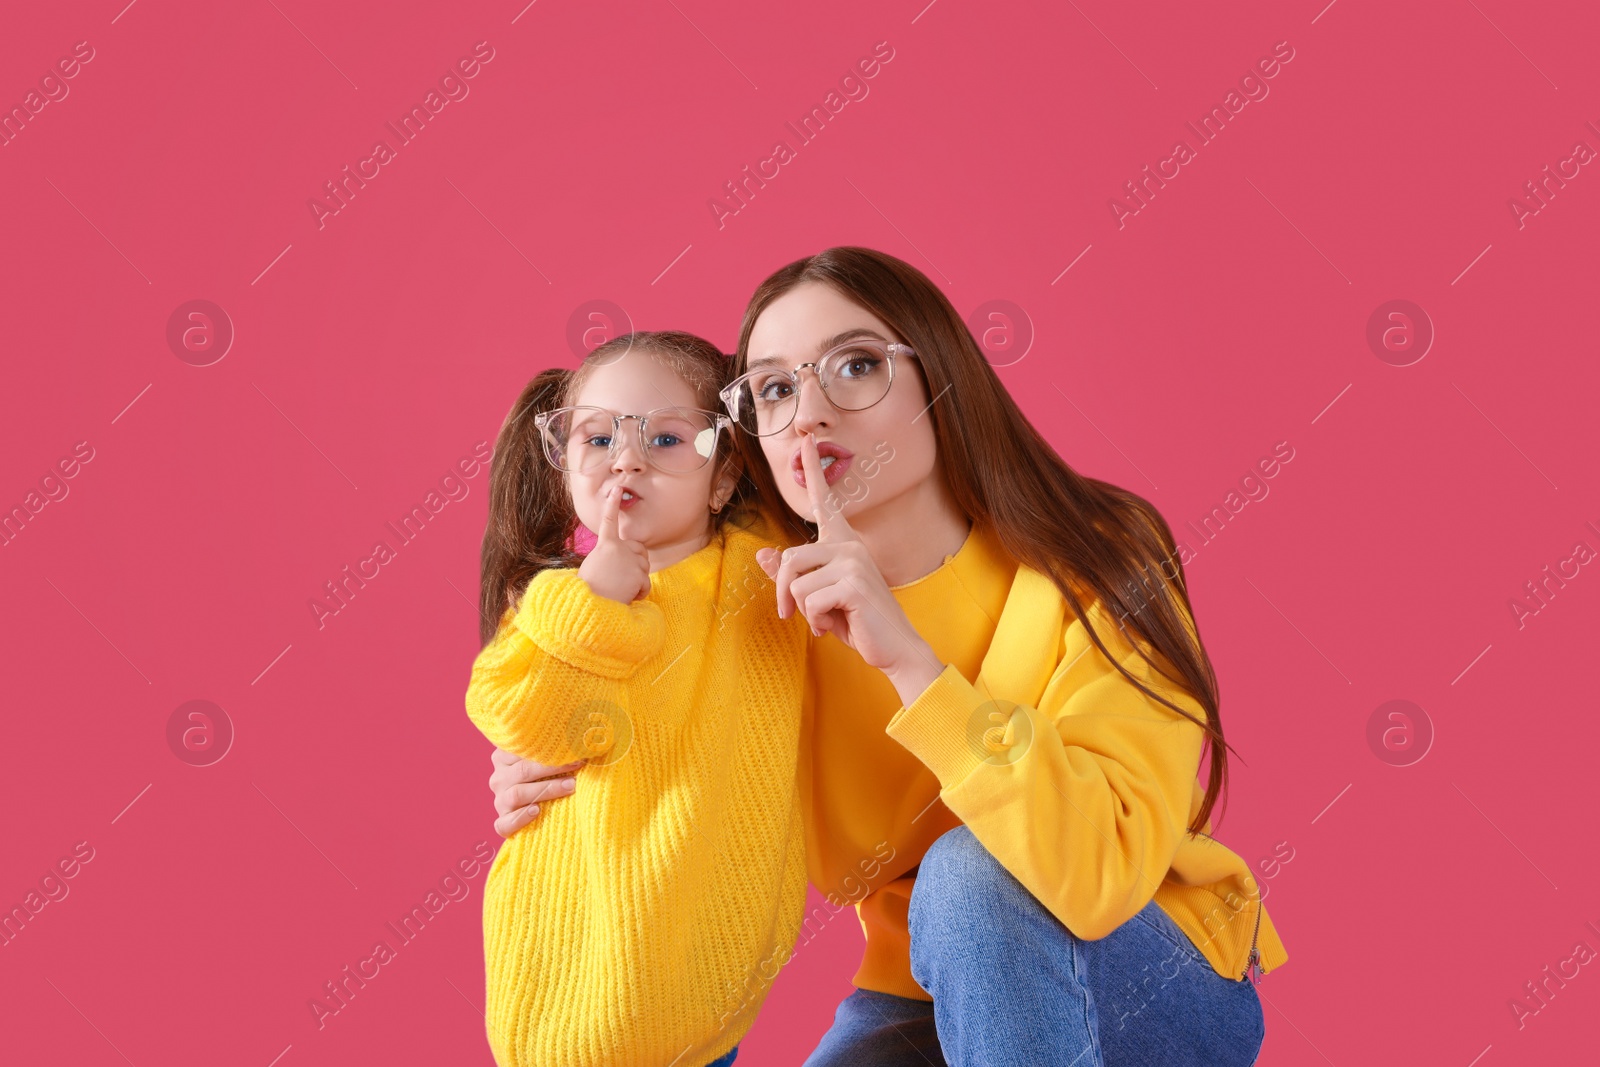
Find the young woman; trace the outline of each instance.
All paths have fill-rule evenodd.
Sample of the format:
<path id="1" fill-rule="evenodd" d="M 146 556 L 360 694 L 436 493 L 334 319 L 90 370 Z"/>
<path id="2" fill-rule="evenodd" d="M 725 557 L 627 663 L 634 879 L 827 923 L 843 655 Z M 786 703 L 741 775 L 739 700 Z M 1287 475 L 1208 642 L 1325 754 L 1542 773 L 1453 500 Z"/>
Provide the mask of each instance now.
<path id="1" fill-rule="evenodd" d="M 867 938 L 855 985 L 808 1064 L 1173 1064 L 1250 1065 L 1259 1053 L 1265 1023 L 1252 979 L 1288 959 L 1245 861 L 1210 836 L 1212 811 L 1227 782 L 1227 761 L 1213 674 L 1194 621 L 1170 529 L 1153 507 L 1132 493 L 1072 471 L 1011 400 L 947 298 L 919 270 L 867 248 L 834 248 L 783 267 L 756 289 L 740 330 L 738 378 L 724 393 L 762 496 L 781 507 L 791 549 L 758 557 L 775 584 L 779 615 L 798 612 L 827 637 L 812 644 L 799 769 L 811 881 L 835 907 L 854 902 Z M 496 829 L 509 836 L 559 791 L 554 769 L 495 752 Z M 1195 776 L 1209 750 L 1206 788 Z"/>

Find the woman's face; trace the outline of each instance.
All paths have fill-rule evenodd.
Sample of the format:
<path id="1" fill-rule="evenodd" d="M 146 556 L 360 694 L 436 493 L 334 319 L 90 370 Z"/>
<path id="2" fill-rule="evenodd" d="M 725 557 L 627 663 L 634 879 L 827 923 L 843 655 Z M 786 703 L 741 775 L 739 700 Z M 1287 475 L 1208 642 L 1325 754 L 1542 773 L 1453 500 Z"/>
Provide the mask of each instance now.
<path id="1" fill-rule="evenodd" d="M 812 370 L 800 371 L 799 404 L 790 426 L 758 440 L 785 503 L 796 513 L 815 521 L 801 466 L 801 433 L 814 434 L 822 457 L 835 456 L 824 474 L 847 520 L 872 522 L 893 515 L 896 502 L 906 503 L 908 495 L 928 493 L 938 475 L 936 444 L 931 417 L 926 414 L 930 399 L 918 358 L 897 355 L 893 383 L 882 400 L 863 410 L 843 411 L 833 406 L 823 393 Z M 748 370 L 767 360 L 791 373 L 798 364 L 812 362 L 854 330 L 892 342 L 904 342 L 883 321 L 829 285 L 808 281 L 786 292 L 762 310 L 751 331 L 748 347 Z M 921 509 L 906 506 L 901 512 L 912 517 Z"/>

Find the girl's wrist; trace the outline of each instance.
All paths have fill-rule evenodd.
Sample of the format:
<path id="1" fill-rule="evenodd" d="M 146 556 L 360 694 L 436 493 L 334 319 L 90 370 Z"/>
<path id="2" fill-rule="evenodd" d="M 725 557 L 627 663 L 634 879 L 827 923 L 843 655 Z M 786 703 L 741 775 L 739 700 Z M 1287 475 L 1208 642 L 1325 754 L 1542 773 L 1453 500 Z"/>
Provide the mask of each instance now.
<path id="1" fill-rule="evenodd" d="M 598 598 L 609 600 L 614 602 L 627 604 L 632 602 L 625 600 L 617 593 L 613 591 L 614 585 L 603 578 L 584 576 L 580 573 L 582 579 L 592 595 Z"/>

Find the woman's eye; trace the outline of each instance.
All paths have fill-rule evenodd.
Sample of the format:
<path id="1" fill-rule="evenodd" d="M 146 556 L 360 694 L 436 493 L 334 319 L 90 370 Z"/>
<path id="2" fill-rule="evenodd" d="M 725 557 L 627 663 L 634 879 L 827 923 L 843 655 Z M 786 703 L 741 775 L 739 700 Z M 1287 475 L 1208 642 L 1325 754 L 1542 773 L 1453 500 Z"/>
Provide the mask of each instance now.
<path id="1" fill-rule="evenodd" d="M 773 402 L 787 398 L 791 388 L 791 383 L 783 379 L 769 379 L 766 383 L 759 386 L 756 391 L 757 398 L 764 401 Z"/>
<path id="2" fill-rule="evenodd" d="M 841 372 L 843 376 L 853 378 L 865 377 L 875 370 L 880 361 L 873 357 L 863 355 L 851 357 L 841 365 Z"/>

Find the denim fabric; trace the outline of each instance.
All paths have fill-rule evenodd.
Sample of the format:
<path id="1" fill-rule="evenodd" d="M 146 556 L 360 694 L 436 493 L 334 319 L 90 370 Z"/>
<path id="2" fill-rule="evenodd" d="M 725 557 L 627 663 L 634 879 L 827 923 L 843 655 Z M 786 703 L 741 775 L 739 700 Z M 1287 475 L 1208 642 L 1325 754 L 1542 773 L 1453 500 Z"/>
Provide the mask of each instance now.
<path id="1" fill-rule="evenodd" d="M 735 1047 L 722 1056 L 707 1064 L 706 1067 L 727 1067 L 735 1062 L 738 1050 L 738 1046 Z"/>
<path id="2" fill-rule="evenodd" d="M 1251 981 L 1220 976 L 1154 901 L 1106 937 L 1093 941 L 1078 939 L 992 857 L 964 825 L 942 834 L 920 862 L 909 906 L 911 974 L 934 999 L 931 1003 L 859 988 L 838 1005 L 833 1025 L 806 1062 L 806 1067 L 852 1067 L 857 1064 L 917 1067 L 1189 1067 L 1248 1067 L 1256 1061 L 1265 1034 L 1261 1002 Z"/>

